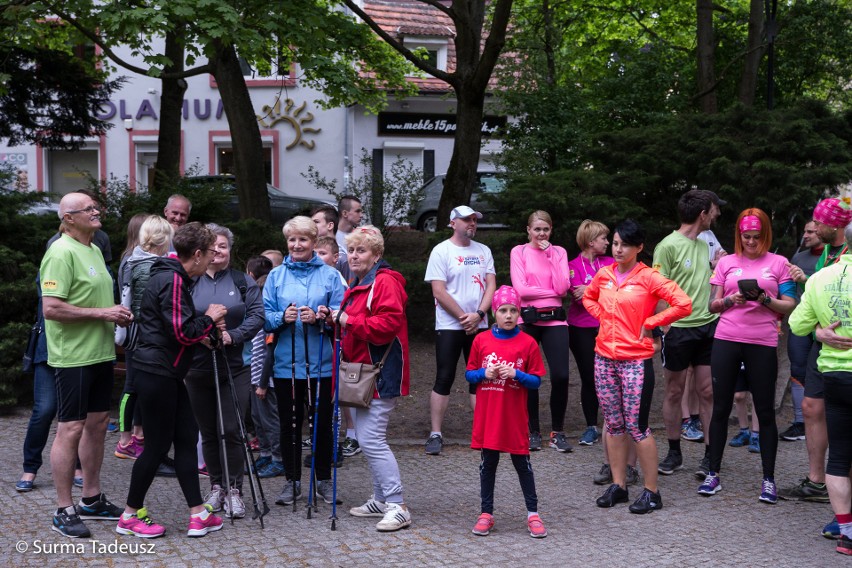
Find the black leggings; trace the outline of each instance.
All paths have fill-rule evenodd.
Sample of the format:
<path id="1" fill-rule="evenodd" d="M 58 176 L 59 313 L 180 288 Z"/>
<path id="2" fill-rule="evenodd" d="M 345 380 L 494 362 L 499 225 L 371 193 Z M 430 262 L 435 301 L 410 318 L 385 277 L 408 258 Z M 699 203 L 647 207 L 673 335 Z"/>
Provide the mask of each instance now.
<path id="1" fill-rule="evenodd" d="M 133 465 L 127 500 L 127 506 L 137 509 L 144 507 L 144 500 L 160 464 L 173 443 L 175 468 L 178 480 L 188 507 L 192 508 L 202 504 L 198 474 L 196 445 L 198 438 L 198 430 L 185 385 L 182 380 L 135 370 L 135 386 L 138 398 L 137 405 L 145 421 L 145 449 Z"/>
<path id="2" fill-rule="evenodd" d="M 727 441 L 728 423 L 732 408 L 740 366 L 744 364 L 751 394 L 760 429 L 759 436 L 763 473 L 763 477 L 774 477 L 774 473 L 778 441 L 778 435 L 774 409 L 775 388 L 777 375 L 777 348 L 773 347 L 716 339 L 713 343 L 711 358 L 711 367 L 713 391 L 713 412 L 709 431 L 710 437 L 710 471 L 719 472 L 725 446 Z"/>
<path id="3" fill-rule="evenodd" d="M 848 477 L 852 464 L 852 373 L 846 372 L 823 372 L 826 419 L 828 431 L 829 452 L 826 473 L 833 476 L 842 477 Z"/>
<path id="4" fill-rule="evenodd" d="M 596 426 L 598 422 L 599 403 L 595 389 L 594 374 L 595 342 L 599 327 L 583 327 L 569 326 L 569 347 L 577 365 L 581 381 L 581 405 L 587 426 Z"/>
<path id="5" fill-rule="evenodd" d="M 277 400 L 280 426 L 280 450 L 285 470 L 286 479 L 300 481 L 302 469 L 301 458 L 301 436 L 306 406 L 306 380 L 300 379 L 293 380 L 275 378 L 274 382 Z M 332 379 L 328 377 L 320 380 L 319 407 L 315 464 L 316 480 L 327 480 L 331 479 L 332 437 Z M 313 416 L 316 393 L 317 380 L 311 378 L 311 418 Z M 293 426 L 293 391 L 295 387 L 295 416 L 296 428 L 294 433 Z"/>
<path id="6" fill-rule="evenodd" d="M 136 396 L 134 381 L 134 373 L 132 361 L 133 351 L 126 351 L 125 360 L 125 380 L 123 393 L 119 405 L 119 422 L 118 424 L 120 432 L 130 432 L 133 426 L 141 426 L 141 417 L 139 412 L 135 412 Z"/>
<path id="7" fill-rule="evenodd" d="M 465 363 L 468 361 L 473 341 L 476 334 L 468 334 L 462 330 L 437 330 L 435 336 L 436 370 L 436 379 L 433 390 L 436 394 L 447 396 L 451 393 L 451 389 L 455 379 L 459 357 L 463 355 Z M 469 394 L 476 394 L 476 384 L 468 384 Z"/>
<path id="8" fill-rule="evenodd" d="M 567 348 L 569 341 L 569 334 L 567 325 L 551 326 L 522 325 L 522 330 L 534 338 L 541 346 L 548 364 L 551 381 L 550 407 L 551 411 L 551 426 L 553 431 L 564 431 L 564 424 L 568 401 L 569 371 L 569 352 Z M 539 416 L 539 389 L 529 389 L 528 394 L 529 427 L 531 432 L 541 432 Z"/>
<path id="9" fill-rule="evenodd" d="M 480 473 L 481 491 L 481 513 L 493 514 L 494 491 L 496 478 L 496 471 L 501 451 L 482 448 L 481 453 Z M 513 465 L 517 473 L 528 512 L 537 512 L 537 497 L 533 472 L 529 455 L 510 454 Z"/>

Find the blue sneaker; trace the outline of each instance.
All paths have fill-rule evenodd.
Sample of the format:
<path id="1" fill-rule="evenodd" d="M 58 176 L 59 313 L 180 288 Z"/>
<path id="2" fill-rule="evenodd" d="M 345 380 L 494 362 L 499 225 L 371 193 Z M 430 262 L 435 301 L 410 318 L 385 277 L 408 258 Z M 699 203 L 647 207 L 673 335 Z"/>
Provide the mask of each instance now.
<path id="1" fill-rule="evenodd" d="M 579 440 L 579 444 L 586 446 L 591 446 L 600 439 L 601 435 L 595 426 L 588 426 L 584 432 L 581 436 Z"/>
<path id="2" fill-rule="evenodd" d="M 832 521 L 825 525 L 822 530 L 822 536 L 829 539 L 839 539 L 841 534 L 838 521 L 833 517 Z"/>
<path id="3" fill-rule="evenodd" d="M 719 476 L 712 472 L 709 472 L 705 479 L 698 489 L 698 493 L 702 495 L 709 496 L 714 495 L 722 490 L 722 488 Z"/>
<path id="4" fill-rule="evenodd" d="M 760 453 L 760 447 L 759 438 L 756 433 L 751 433 L 750 438 L 750 442 L 747 450 L 751 453 Z"/>
<path id="5" fill-rule="evenodd" d="M 272 461 L 264 467 L 258 470 L 258 477 L 263 478 L 268 478 L 275 477 L 279 476 L 283 474 L 285 470 L 284 466 L 282 462 Z"/>
<path id="6" fill-rule="evenodd" d="M 701 423 L 699 419 L 694 420 L 689 420 L 682 432 L 681 437 L 688 441 L 699 442 L 703 442 L 704 436 Z"/>
<path id="7" fill-rule="evenodd" d="M 729 446 L 734 447 L 741 447 L 749 445 L 751 441 L 751 435 L 748 429 L 741 429 L 729 442 Z"/>
<path id="8" fill-rule="evenodd" d="M 772 481 L 768 479 L 764 479 L 762 482 L 762 490 L 758 501 L 764 502 L 770 504 L 777 504 L 777 489 L 776 484 Z"/>
<path id="9" fill-rule="evenodd" d="M 256 472 L 262 471 L 266 467 L 272 462 L 272 456 L 262 456 L 256 460 L 255 459 L 254 466 Z"/>

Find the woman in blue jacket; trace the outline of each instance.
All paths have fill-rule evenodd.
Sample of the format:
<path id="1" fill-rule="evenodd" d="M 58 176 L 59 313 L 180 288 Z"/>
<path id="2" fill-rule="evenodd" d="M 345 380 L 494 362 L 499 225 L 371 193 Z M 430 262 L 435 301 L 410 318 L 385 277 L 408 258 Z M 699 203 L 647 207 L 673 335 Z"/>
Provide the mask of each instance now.
<path id="1" fill-rule="evenodd" d="M 288 506 L 301 497 L 300 435 L 303 423 L 308 377 L 310 381 L 310 399 L 313 403 L 319 396 L 319 414 L 316 425 L 315 465 L 318 495 L 327 503 L 332 503 L 331 468 L 332 438 L 332 347 L 323 322 L 330 311 L 339 309 L 345 290 L 338 272 L 323 262 L 314 252 L 318 230 L 310 218 L 297 215 L 283 226 L 289 254 L 281 265 L 270 272 L 263 290 L 263 300 L 266 324 L 265 329 L 276 334 L 273 372 L 280 422 L 280 444 L 287 482 L 275 503 Z"/>

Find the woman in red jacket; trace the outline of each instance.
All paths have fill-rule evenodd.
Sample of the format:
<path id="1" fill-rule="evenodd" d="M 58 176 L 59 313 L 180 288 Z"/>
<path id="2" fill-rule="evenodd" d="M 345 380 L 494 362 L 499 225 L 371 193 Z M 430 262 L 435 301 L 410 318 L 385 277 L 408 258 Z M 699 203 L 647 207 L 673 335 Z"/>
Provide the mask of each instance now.
<path id="1" fill-rule="evenodd" d="M 387 426 L 398 397 L 409 395 L 409 354 L 406 309 L 408 296 L 405 290 L 405 279 L 382 260 L 384 245 L 381 231 L 370 225 L 356 228 L 346 238 L 348 262 L 355 280 L 345 294 L 340 315 L 335 311 L 332 316 L 342 327 L 342 351 L 346 361 L 373 364 L 378 364 L 387 351 L 387 357 L 376 383 L 376 391 L 370 407 L 353 409 L 357 438 L 371 470 L 373 495 L 362 505 L 351 509 L 350 514 L 361 517 L 382 517 L 375 527 L 382 532 L 395 531 L 411 525 L 411 515 L 403 500 L 403 489 L 398 464 L 387 442 Z"/>
<path id="2" fill-rule="evenodd" d="M 652 331 L 656 326 L 666 326 L 691 313 L 691 299 L 675 284 L 636 259 L 644 244 L 644 230 L 634 221 L 628 218 L 615 228 L 612 249 L 616 264 L 599 270 L 587 287 L 583 297 L 583 305 L 600 323 L 595 350 L 595 386 L 604 416 L 609 455 L 614 482 L 596 502 L 599 507 L 610 507 L 629 500 L 626 479 L 628 448 L 625 432 L 634 440 L 644 476 L 644 491 L 628 509 L 633 513 L 642 514 L 663 508 L 657 486 L 657 450 L 655 441 L 647 424 L 654 382 L 645 380 L 644 360 L 652 357 L 654 350 Z M 655 309 L 660 299 L 669 303 L 670 307 L 655 315 Z"/>

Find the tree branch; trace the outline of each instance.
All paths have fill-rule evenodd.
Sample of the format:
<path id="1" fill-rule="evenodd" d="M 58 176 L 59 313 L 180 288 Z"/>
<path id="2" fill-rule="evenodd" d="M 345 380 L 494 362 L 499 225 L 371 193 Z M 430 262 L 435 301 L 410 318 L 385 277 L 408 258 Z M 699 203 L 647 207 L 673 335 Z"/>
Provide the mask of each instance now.
<path id="1" fill-rule="evenodd" d="M 725 78 L 725 76 L 730 67 L 751 53 L 766 47 L 767 43 L 764 42 L 750 49 L 743 51 L 731 59 L 719 73 L 717 77 L 710 86 L 698 93 L 690 97 L 690 101 L 695 101 L 714 91 Z"/>
<path id="2" fill-rule="evenodd" d="M 511 15 L 513 0 L 498 0 L 495 8 L 490 30 L 478 63 L 474 80 L 480 88 L 485 89 L 505 44 L 508 25 Z"/>

